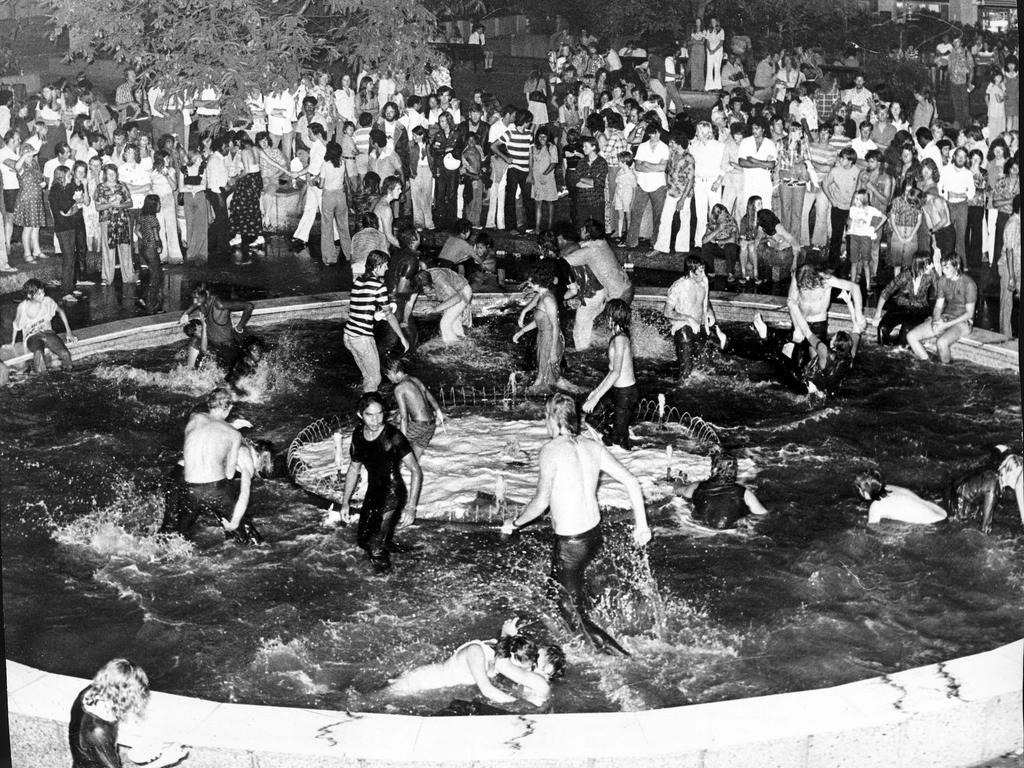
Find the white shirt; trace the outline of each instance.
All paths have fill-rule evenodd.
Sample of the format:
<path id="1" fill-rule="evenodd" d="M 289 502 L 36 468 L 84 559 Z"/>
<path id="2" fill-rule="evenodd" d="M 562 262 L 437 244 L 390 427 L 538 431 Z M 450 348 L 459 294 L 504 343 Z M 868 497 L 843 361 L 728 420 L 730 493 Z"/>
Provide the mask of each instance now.
<path id="1" fill-rule="evenodd" d="M 874 102 L 874 97 L 871 91 L 866 88 L 857 89 L 853 88 L 844 92 L 841 97 L 843 102 L 850 104 L 852 113 L 862 113 L 867 114 Z"/>
<path id="2" fill-rule="evenodd" d="M 42 172 L 48 186 L 52 183 L 54 174 L 57 167 L 64 167 L 70 170 L 73 166 L 73 162 L 70 158 L 64 161 L 60 161 L 56 156 L 47 161 L 43 167 Z"/>
<path id="3" fill-rule="evenodd" d="M 293 124 L 296 120 L 295 99 L 291 91 L 285 90 L 265 96 L 264 104 L 267 115 L 268 132 L 280 136 L 293 131 Z"/>
<path id="4" fill-rule="evenodd" d="M 20 189 L 20 183 L 17 177 L 15 170 L 6 164 L 6 161 L 17 161 L 19 158 L 19 152 L 5 145 L 0 148 L 0 178 L 2 182 L 3 189 L 11 190 Z"/>
<path id="5" fill-rule="evenodd" d="M 621 60 L 618 54 L 614 49 L 610 49 L 606 54 L 607 70 L 611 72 L 617 71 L 622 69 L 622 65 Z"/>
<path id="6" fill-rule="evenodd" d="M 864 140 L 857 138 L 851 140 L 850 147 L 856 152 L 857 158 L 863 160 L 869 150 L 878 149 L 877 145 L 872 139 Z"/>
<path id="7" fill-rule="evenodd" d="M 492 145 L 496 142 L 503 144 L 508 139 L 509 127 L 505 125 L 503 121 L 500 119 L 490 126 L 488 133 L 488 144 Z"/>
<path id="8" fill-rule="evenodd" d="M 309 161 L 308 170 L 311 177 L 318 176 L 323 166 L 326 150 L 326 144 L 319 140 L 314 140 L 309 149 Z"/>
<path id="9" fill-rule="evenodd" d="M 156 107 L 163 99 L 164 90 L 158 86 L 154 86 L 147 90 L 147 101 L 152 117 L 165 117 L 165 114 Z"/>
<path id="10" fill-rule="evenodd" d="M 220 193 L 227 184 L 229 177 L 227 163 L 227 159 L 221 152 L 213 152 L 210 157 L 207 164 L 205 174 L 206 186 L 210 191 Z"/>
<path id="11" fill-rule="evenodd" d="M 690 145 L 690 153 L 694 158 L 695 163 L 694 168 L 695 177 L 705 179 L 709 178 L 716 179 L 722 174 L 722 161 L 725 149 L 722 142 L 713 139 L 706 142 L 693 141 Z"/>
<path id="12" fill-rule="evenodd" d="M 405 127 L 407 135 L 411 137 L 413 129 L 419 126 L 426 128 L 428 124 L 427 120 L 423 114 L 412 108 L 408 108 L 403 116 L 397 121 Z"/>
<path id="13" fill-rule="evenodd" d="M 219 92 L 213 88 L 203 88 L 198 97 L 199 101 L 217 101 L 221 98 Z M 222 113 L 219 107 L 206 107 L 200 106 L 196 108 L 196 114 L 203 116 L 218 116 Z"/>
<path id="14" fill-rule="evenodd" d="M 773 141 L 766 136 L 762 141 L 759 149 L 756 145 L 754 136 L 743 138 L 739 146 L 739 159 L 752 159 L 762 161 L 773 161 L 777 159 L 777 148 Z M 771 172 L 766 169 L 756 168 L 743 168 L 745 177 L 759 177 L 766 174 L 770 179 Z"/>
<path id="15" fill-rule="evenodd" d="M 645 162 L 654 164 L 667 163 L 671 152 L 665 142 L 659 142 L 657 147 L 652 147 L 650 140 L 640 143 L 635 155 L 636 163 Z M 667 185 L 665 170 L 660 171 L 636 171 L 637 183 L 641 190 L 648 192 L 653 192 Z"/>
<path id="16" fill-rule="evenodd" d="M 354 93 L 350 90 L 338 89 L 334 91 L 335 105 L 338 113 L 343 120 L 356 123 L 355 104 L 355 100 Z"/>
<path id="17" fill-rule="evenodd" d="M 932 159 L 936 166 L 940 169 L 943 167 L 943 163 L 941 151 L 938 147 L 936 141 L 932 140 L 923 148 L 919 148 L 919 154 L 922 161 L 929 158 Z"/>
<path id="18" fill-rule="evenodd" d="M 963 202 L 975 196 L 976 190 L 973 175 L 967 167 L 959 168 L 952 163 L 940 168 L 940 174 L 938 184 L 939 195 L 954 203 Z"/>
<path id="19" fill-rule="evenodd" d="M 2 140 L 3 135 L 5 135 L 10 128 L 11 120 L 11 110 L 6 106 L 0 106 L 0 140 Z"/>
<path id="20" fill-rule="evenodd" d="M 483 46 L 486 42 L 485 32 L 482 32 L 474 30 L 470 34 L 468 38 L 468 44 L 473 45 L 478 45 Z"/>

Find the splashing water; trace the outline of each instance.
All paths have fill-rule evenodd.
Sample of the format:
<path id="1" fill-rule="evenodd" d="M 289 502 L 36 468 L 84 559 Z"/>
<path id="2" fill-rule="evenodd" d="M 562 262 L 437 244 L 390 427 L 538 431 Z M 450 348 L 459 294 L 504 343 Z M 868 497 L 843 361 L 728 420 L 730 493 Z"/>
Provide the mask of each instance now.
<path id="1" fill-rule="evenodd" d="M 305 346 L 295 333 L 283 332 L 257 365 L 255 371 L 239 380 L 237 386 L 243 401 L 257 403 L 266 402 L 271 396 L 293 392 L 312 381 L 313 367 L 305 355 Z M 92 372 L 96 378 L 118 384 L 130 383 L 140 386 L 151 386 L 172 392 L 195 395 L 208 393 L 223 383 L 226 372 L 214 363 L 213 358 L 207 358 L 198 369 L 189 368 L 183 362 L 168 371 L 139 369 L 130 365 L 100 365 Z"/>
<path id="2" fill-rule="evenodd" d="M 131 480 L 121 479 L 114 483 L 114 501 L 66 523 L 55 525 L 50 536 L 61 545 L 86 549 L 97 555 L 107 557 L 120 556 L 140 560 L 180 560 L 193 555 L 193 545 L 176 534 L 161 534 L 156 532 L 163 517 L 164 501 L 161 493 L 142 490 Z"/>

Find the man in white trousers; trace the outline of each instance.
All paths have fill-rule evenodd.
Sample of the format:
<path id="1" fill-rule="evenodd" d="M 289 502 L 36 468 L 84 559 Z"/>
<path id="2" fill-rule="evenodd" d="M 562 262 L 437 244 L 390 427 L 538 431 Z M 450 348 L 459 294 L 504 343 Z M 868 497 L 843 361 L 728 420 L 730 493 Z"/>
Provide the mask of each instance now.
<path id="1" fill-rule="evenodd" d="M 709 211 L 714 205 L 721 202 L 724 177 L 722 165 L 724 153 L 724 144 L 715 138 L 711 122 L 703 121 L 696 126 L 695 137 L 688 150 L 694 159 L 694 175 L 693 190 L 696 216 L 694 242 L 700 245 L 706 229 Z"/>

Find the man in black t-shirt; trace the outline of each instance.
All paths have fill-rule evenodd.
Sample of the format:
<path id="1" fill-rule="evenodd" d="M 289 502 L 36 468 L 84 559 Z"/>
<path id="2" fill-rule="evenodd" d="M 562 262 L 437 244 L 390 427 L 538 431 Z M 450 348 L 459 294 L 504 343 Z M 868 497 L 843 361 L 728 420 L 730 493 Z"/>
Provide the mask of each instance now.
<path id="1" fill-rule="evenodd" d="M 406 351 L 390 327 L 382 327 L 378 339 L 378 345 L 385 357 L 394 355 L 399 357 L 411 352 L 417 347 L 418 333 L 412 312 L 418 295 L 417 284 L 415 278 L 420 269 L 420 237 L 412 223 L 406 222 L 398 227 L 396 234 L 400 244 L 400 250 L 390 257 L 385 283 L 392 301 L 396 304 L 395 315 L 410 345 Z"/>

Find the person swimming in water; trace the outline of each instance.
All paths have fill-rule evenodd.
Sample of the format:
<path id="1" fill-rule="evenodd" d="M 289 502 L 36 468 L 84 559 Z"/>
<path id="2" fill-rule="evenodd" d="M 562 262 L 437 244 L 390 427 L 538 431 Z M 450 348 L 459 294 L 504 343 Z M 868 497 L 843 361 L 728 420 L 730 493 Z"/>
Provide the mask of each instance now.
<path id="1" fill-rule="evenodd" d="M 516 697 L 497 687 L 493 680 L 499 676 L 523 687 L 523 698 L 536 706 L 541 706 L 550 696 L 550 682 L 564 676 L 565 658 L 561 647 L 556 645 L 540 645 L 533 640 L 520 634 L 517 619 L 510 619 L 503 624 L 501 636 L 498 640 L 471 640 L 461 645 L 443 662 L 428 664 L 409 670 L 391 681 L 385 693 L 396 695 L 408 695 L 430 690 L 473 685 L 490 701 L 507 704 L 517 701 Z"/>
<path id="2" fill-rule="evenodd" d="M 870 469 L 856 476 L 854 484 L 861 497 L 870 502 L 867 523 L 873 525 L 885 519 L 917 524 L 933 524 L 946 520 L 947 514 L 938 504 L 923 499 L 911 490 L 898 486 L 887 484 L 878 470 Z"/>
<path id="3" fill-rule="evenodd" d="M 631 449 L 629 428 L 639 397 L 634 371 L 632 345 L 630 335 L 631 307 L 620 299 L 612 299 L 607 303 L 606 310 L 611 337 L 608 347 L 609 369 L 602 381 L 588 396 L 582 407 L 584 413 L 593 414 L 603 398 L 608 397 L 609 402 L 603 412 L 593 419 L 601 428 L 604 444 L 609 445 L 618 445 L 626 450 Z"/>
<path id="4" fill-rule="evenodd" d="M 396 528 L 410 525 L 414 522 L 422 484 L 422 472 L 417 458 L 405 436 L 394 426 L 385 422 L 384 400 L 375 392 L 367 392 L 360 397 L 356 408 L 361 423 L 354 429 L 350 449 L 350 464 L 346 473 L 341 510 L 329 512 L 325 522 L 329 524 L 358 522 L 357 543 L 367 554 L 374 569 L 381 573 L 391 570 L 390 551 L 393 547 L 393 536 Z M 367 470 L 368 481 L 363 503 L 358 516 L 350 514 L 350 503 L 363 467 Z M 411 473 L 411 492 L 407 492 L 401 470 L 403 466 Z"/>
<path id="5" fill-rule="evenodd" d="M 546 428 L 551 439 L 542 448 L 539 455 L 539 478 L 536 492 L 519 516 L 502 525 L 502 533 L 509 536 L 516 530 L 530 523 L 550 509 L 552 526 L 555 534 L 550 582 L 560 613 L 570 628 L 604 653 L 630 655 L 611 636 L 588 616 L 585 571 L 602 546 L 601 513 L 597 500 L 597 486 L 600 475 L 604 473 L 624 485 L 628 493 L 634 516 L 633 540 L 641 548 L 650 541 L 651 533 L 647 522 L 645 504 L 639 482 L 599 441 L 581 437 L 579 419 L 573 399 L 565 393 L 554 393 L 548 400 L 546 406 Z"/>
<path id="6" fill-rule="evenodd" d="M 440 405 L 423 383 L 419 379 L 408 374 L 402 361 L 396 358 L 389 360 L 384 371 L 394 387 L 394 395 L 398 405 L 400 422 L 399 427 L 408 440 L 417 460 L 421 457 L 434 435 L 438 425 L 443 425 L 445 417 Z"/>
<path id="7" fill-rule="evenodd" d="M 760 502 L 753 491 L 737 482 L 738 463 L 736 457 L 724 452 L 717 452 L 711 456 L 711 476 L 705 480 L 685 485 L 680 490 L 680 496 L 690 500 L 693 510 L 692 516 L 694 520 L 706 526 L 721 530 L 735 528 L 738 521 L 750 514 L 761 516 L 767 515 L 768 511 Z"/>
<path id="8" fill-rule="evenodd" d="M 795 394 L 802 395 L 813 394 L 825 396 L 834 396 L 852 367 L 853 340 L 845 331 L 839 331 L 828 344 L 816 335 L 812 337 L 815 343 L 812 356 L 802 362 L 790 337 L 789 329 L 769 328 L 760 313 L 755 313 L 752 326 L 756 334 L 754 338 L 744 338 L 736 334 L 729 336 L 718 330 L 720 345 L 723 353 L 742 357 L 746 359 L 767 361 L 772 365 L 777 380 Z"/>

